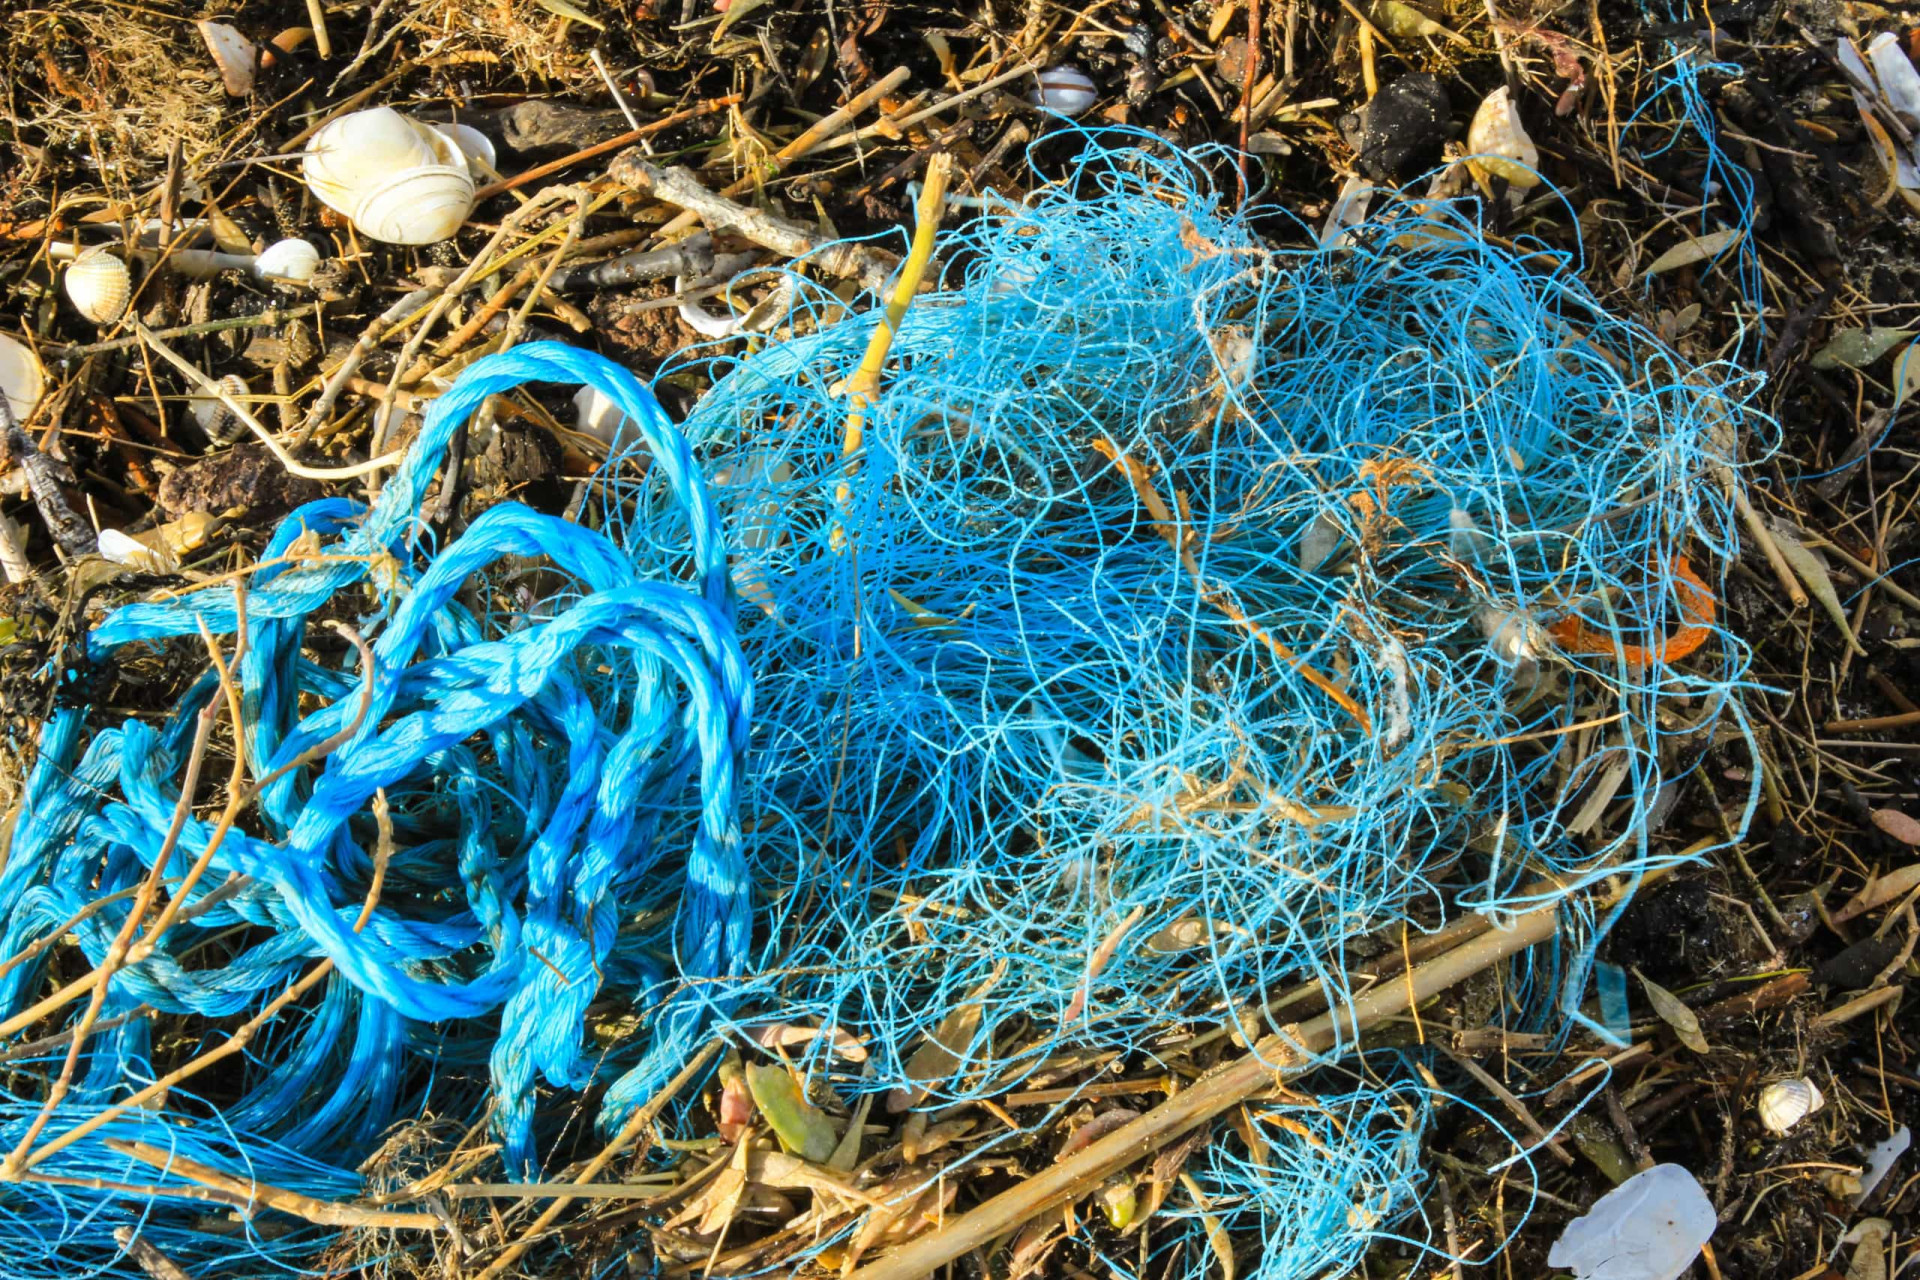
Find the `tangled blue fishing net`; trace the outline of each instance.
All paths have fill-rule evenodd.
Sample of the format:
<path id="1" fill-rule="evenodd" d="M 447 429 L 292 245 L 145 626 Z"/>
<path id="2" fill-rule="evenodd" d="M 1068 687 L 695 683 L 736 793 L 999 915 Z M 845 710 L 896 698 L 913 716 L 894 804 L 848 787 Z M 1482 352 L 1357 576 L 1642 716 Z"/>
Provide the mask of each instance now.
<path id="1" fill-rule="evenodd" d="M 593 355 L 540 343 L 477 362 L 443 399 L 371 509 L 331 498 L 290 515 L 239 594 L 228 581 L 115 610 L 88 637 L 94 667 L 167 646 L 203 665 L 207 631 L 233 669 L 230 689 L 209 671 L 154 725 L 89 706 L 84 678 L 50 720 L 1 880 L 6 1028 L 52 1038 L 9 1051 L 0 1232 L 11 1275 L 135 1274 L 112 1233 L 131 1226 L 195 1274 L 219 1274 L 247 1249 L 265 1266 L 313 1267 L 351 1222 L 313 1224 L 249 1196 L 254 1182 L 324 1202 L 351 1197 L 402 1121 L 443 1117 L 449 1145 L 483 1119 L 511 1177 L 539 1176 L 592 1088 L 615 1127 L 718 1035 L 750 1048 L 764 1024 L 837 1025 L 793 1052 L 841 1101 L 897 1111 L 1002 1095 L 1067 1050 L 1148 1062 L 1198 1036 L 1258 1037 L 1290 1016 L 1265 997 L 1305 984 L 1339 1004 L 1381 937 L 1566 901 L 1562 940 L 1514 972 L 1519 1023 L 1558 1035 L 1579 1021 L 1596 934 L 1576 891 L 1676 859 L 1648 835 L 1660 795 L 1718 732 L 1738 731 L 1746 652 L 1716 621 L 1748 388 L 1733 369 L 1693 367 L 1596 303 L 1547 248 L 1489 243 L 1463 208 L 1393 205 L 1333 247 L 1272 249 L 1225 207 L 1193 158 L 1146 144 L 1098 148 L 1022 204 L 996 200 L 940 249 L 946 278 L 909 309 L 852 452 L 844 391 L 877 321 L 802 283 L 791 335 L 743 354 L 689 353 L 714 385 L 678 427 L 630 375 Z M 1217 1138 L 1195 1170 L 1196 1201 L 1169 1205 L 1154 1249 L 1198 1273 L 1218 1224 L 1264 1237 L 1259 1275 L 1277 1280 L 1347 1267 L 1419 1205 L 1428 1087 L 1373 1055 L 1374 1069 Z M 634 425 L 584 523 L 504 503 L 437 548 L 417 514 L 453 433 L 485 398 L 529 381 L 595 385 Z M 182 806 L 183 776 L 232 700 L 244 729 L 244 767 Z M 52 939 L 119 970 L 97 1002 Z M 704 1133 L 712 1120 L 683 1106 L 662 1121 Z"/>

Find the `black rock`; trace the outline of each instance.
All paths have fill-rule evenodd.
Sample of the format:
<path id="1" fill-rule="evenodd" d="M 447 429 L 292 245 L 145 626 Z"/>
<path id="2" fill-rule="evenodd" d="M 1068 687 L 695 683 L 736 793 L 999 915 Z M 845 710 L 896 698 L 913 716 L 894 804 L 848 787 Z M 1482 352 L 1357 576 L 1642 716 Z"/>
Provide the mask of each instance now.
<path id="1" fill-rule="evenodd" d="M 1450 103 L 1444 86 L 1431 74 L 1418 73 L 1405 76 L 1384 87 L 1367 106 L 1358 157 L 1360 168 L 1370 180 L 1399 185 L 1438 165 L 1450 125 Z"/>
<path id="2" fill-rule="evenodd" d="M 1815 968 L 1810 976 L 1816 984 L 1851 990 L 1864 988 L 1890 963 L 1904 945 L 1900 938 L 1890 937 L 1876 939 L 1870 938 L 1854 944 Z"/>

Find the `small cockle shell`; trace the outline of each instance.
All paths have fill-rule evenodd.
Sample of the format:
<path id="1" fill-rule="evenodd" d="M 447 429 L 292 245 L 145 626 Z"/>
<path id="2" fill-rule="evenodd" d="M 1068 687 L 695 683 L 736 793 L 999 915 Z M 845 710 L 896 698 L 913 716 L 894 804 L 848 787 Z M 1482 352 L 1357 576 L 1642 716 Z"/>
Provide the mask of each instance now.
<path id="1" fill-rule="evenodd" d="M 1787 1078 L 1769 1084 L 1760 1091 L 1756 1104 L 1761 1124 L 1774 1135 L 1783 1135 L 1824 1105 L 1824 1097 L 1813 1081 L 1803 1078 Z"/>
<path id="2" fill-rule="evenodd" d="M 1078 116 L 1092 107 L 1098 99 L 1095 83 L 1083 72 L 1071 65 L 1060 65 L 1042 72 L 1038 79 L 1038 87 L 1028 96 L 1033 105 L 1068 116 Z"/>
<path id="3" fill-rule="evenodd" d="M 342 116 L 319 130 L 308 143 L 302 171 L 316 198 L 351 219 L 369 237 L 390 243 L 414 245 L 435 243 L 455 234 L 474 204 L 474 182 L 466 156 L 456 139 L 383 106 Z"/>
<path id="4" fill-rule="evenodd" d="M 25 425 L 35 408 L 44 388 L 44 376 L 39 360 L 31 348 L 9 336 L 0 333 L 0 393 L 4 394 L 14 425 Z"/>
<path id="5" fill-rule="evenodd" d="M 111 324 L 124 313 L 131 291 L 131 276 L 126 262 L 102 248 L 84 251 L 66 271 L 64 285 L 67 295 L 82 316 L 98 325 Z"/>
<path id="6" fill-rule="evenodd" d="M 218 398 L 208 393 L 191 396 L 188 402 L 191 415 L 211 440 L 221 443 L 231 443 L 239 438 L 245 429 L 239 418 Z M 243 378 L 230 374 L 218 379 L 221 390 L 235 399 L 247 395 L 250 389 Z"/>
<path id="7" fill-rule="evenodd" d="M 1469 159 L 1491 174 L 1504 178 L 1515 187 L 1528 188 L 1540 184 L 1538 149 L 1525 129 L 1507 87 L 1502 86 L 1491 93 L 1482 101 L 1469 126 L 1466 144 Z"/>

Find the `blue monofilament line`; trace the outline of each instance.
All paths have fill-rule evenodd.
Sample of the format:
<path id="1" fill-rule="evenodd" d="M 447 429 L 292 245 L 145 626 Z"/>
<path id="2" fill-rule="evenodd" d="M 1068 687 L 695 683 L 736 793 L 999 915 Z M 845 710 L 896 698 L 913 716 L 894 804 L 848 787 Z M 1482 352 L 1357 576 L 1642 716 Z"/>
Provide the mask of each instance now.
<path id="1" fill-rule="evenodd" d="M 616 1125 L 712 1035 L 764 1022 L 831 1021 L 867 1045 L 866 1066 L 848 1071 L 820 1036 L 792 1053 L 845 1101 L 866 1092 L 930 1106 L 1002 1093 L 1066 1048 L 1149 1062 L 1195 1033 L 1261 1030 L 1258 998 L 1304 981 L 1342 997 L 1377 934 L 1482 909 L 1499 919 L 1609 876 L 1671 862 L 1644 829 L 1660 789 L 1736 709 L 1747 652 L 1698 607 L 1735 548 L 1729 505 L 1750 387 L 1730 370 L 1694 367 L 1598 305 L 1544 247 L 1489 245 L 1462 208 L 1390 206 L 1340 247 L 1281 251 L 1259 243 L 1179 155 L 1091 145 L 1077 170 L 943 241 L 944 282 L 907 313 L 858 452 L 846 456 L 842 394 L 874 324 L 802 280 L 793 335 L 746 353 L 690 352 L 713 386 L 678 429 L 631 376 L 593 355 L 542 343 L 478 361 L 434 407 L 413 450 L 370 509 L 333 499 L 294 512 L 247 583 L 241 687 L 249 777 L 259 778 L 351 729 L 326 756 L 275 781 L 221 846 L 160 950 L 114 980 L 109 1017 L 142 1006 L 207 1045 L 326 959 L 336 972 L 256 1042 L 244 1067 L 115 1121 L 56 1157 L 159 1192 L 149 1205 L 102 1188 L 39 1184 L 0 1191 L 32 1276 L 119 1263 L 110 1228 L 144 1211 L 181 1265 L 208 1275 L 238 1247 L 311 1260 L 318 1229 L 244 1243 L 206 1228 L 184 1180 L 106 1147 L 115 1132 L 269 1184 L 340 1199 L 395 1120 L 487 1115 L 510 1175 L 534 1174 L 590 1085 Z M 1385 1058 L 1386 1086 L 1331 1082 L 1315 1106 L 1260 1117 L 1265 1155 L 1221 1145 L 1194 1168 L 1211 1210 L 1170 1202 L 1168 1235 L 1193 1276 L 1206 1268 L 1206 1218 L 1264 1237 L 1269 1280 L 1338 1270 L 1417 1206 L 1426 1089 Z M 96 897 L 137 883 L 160 858 L 197 716 L 219 690 L 203 678 L 164 721 L 114 724 L 80 706 L 51 718 L 0 887 L 8 954 L 46 937 Z M 631 446 L 607 468 L 587 527 L 505 503 L 429 552 L 416 515 L 453 432 L 486 397 L 532 381 L 598 386 L 632 420 Z M 236 632 L 242 600 L 217 586 L 112 612 L 88 638 L 96 663 Z M 84 1078 L 41 1142 L 124 1098 L 160 1066 L 148 1017 L 91 1039 Z M 1581 1012 L 1596 926 L 1572 910 L 1565 945 L 1515 975 L 1533 1023 L 1559 1033 Z M 45 954 L 0 976 L 0 1008 L 16 1013 L 51 989 Z M 18 1142 L 45 1094 L 29 1075 L 0 1106 L 0 1141 Z M 72 931 L 97 964 L 128 909 L 117 902 Z M 213 823 L 190 816 L 166 872 L 177 879 L 210 844 Z M 377 903 L 360 923 L 382 854 L 371 806 L 384 793 L 395 833 Z M 319 622 L 349 618 L 371 644 L 371 663 Z M 951 1056 L 934 1077 L 909 1066 L 937 1034 Z M 604 1043 L 592 1028 L 633 1013 L 643 1028 Z"/>

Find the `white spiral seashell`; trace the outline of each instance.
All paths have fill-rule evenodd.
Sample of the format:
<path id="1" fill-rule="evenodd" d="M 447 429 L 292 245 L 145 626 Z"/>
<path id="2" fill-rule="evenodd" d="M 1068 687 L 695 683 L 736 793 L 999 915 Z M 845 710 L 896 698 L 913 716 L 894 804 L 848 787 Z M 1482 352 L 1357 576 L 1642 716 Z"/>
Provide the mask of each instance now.
<path id="1" fill-rule="evenodd" d="M 66 271 L 64 285 L 67 295 L 81 315 L 95 324 L 108 325 L 121 317 L 131 294 L 131 276 L 126 263 L 106 250 L 96 249 L 83 252 Z"/>
<path id="2" fill-rule="evenodd" d="M 189 398 L 189 409 L 194 419 L 211 440 L 220 443 L 232 443 L 242 435 L 244 426 L 222 400 L 210 394 L 198 394 Z M 239 376 L 230 374 L 218 379 L 218 386 L 230 397 L 238 398 L 249 393 L 248 384 Z"/>
<path id="3" fill-rule="evenodd" d="M 1788 1078 L 1771 1083 L 1761 1090 L 1757 1102 L 1759 1117 L 1764 1127 L 1773 1134 L 1783 1135 L 1824 1105 L 1825 1098 L 1813 1082 L 1804 1078 Z"/>
<path id="4" fill-rule="evenodd" d="M 35 408 L 44 388 L 44 374 L 37 356 L 27 345 L 0 333 L 0 394 L 4 394 L 15 426 L 25 424 Z"/>
<path id="5" fill-rule="evenodd" d="M 400 173 L 362 192 L 356 208 L 349 214 L 356 226 L 373 239 L 395 244 L 414 245 L 434 243 L 451 237 L 464 223 L 474 204 L 474 183 L 465 167 L 423 166 Z"/>
<path id="6" fill-rule="evenodd" d="M 384 106 L 339 117 L 317 132 L 308 144 L 302 172 L 317 199 L 349 217 L 366 235 L 384 242 L 413 245 L 433 243 L 450 237 L 465 220 L 473 205 L 474 184 L 465 156 L 455 141 L 429 126 L 411 120 Z"/>
<path id="7" fill-rule="evenodd" d="M 321 261 L 321 254 L 317 248 L 303 239 L 284 239 L 267 246 L 252 262 L 252 273 L 262 281 L 303 285 L 310 282 Z"/>
<path id="8" fill-rule="evenodd" d="M 1538 149 L 1525 129 L 1507 87 L 1502 86 L 1491 93 L 1482 101 L 1469 126 L 1466 142 L 1469 157 L 1487 171 L 1505 179 L 1515 187 L 1528 188 L 1540 184 Z"/>
<path id="9" fill-rule="evenodd" d="M 1092 107 L 1098 99 L 1097 89 L 1093 81 L 1083 72 L 1071 65 L 1060 65 L 1042 72 L 1038 79 L 1038 88 L 1028 97 L 1033 105 L 1068 116 L 1078 116 Z"/>

